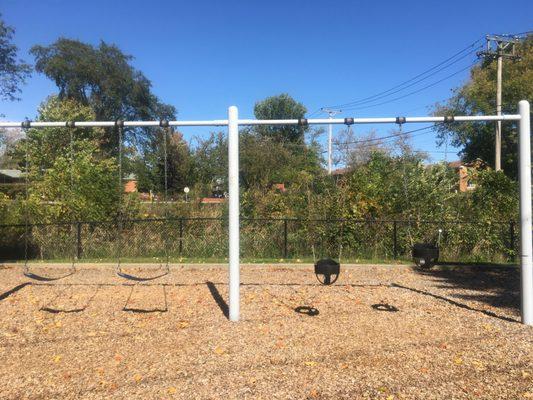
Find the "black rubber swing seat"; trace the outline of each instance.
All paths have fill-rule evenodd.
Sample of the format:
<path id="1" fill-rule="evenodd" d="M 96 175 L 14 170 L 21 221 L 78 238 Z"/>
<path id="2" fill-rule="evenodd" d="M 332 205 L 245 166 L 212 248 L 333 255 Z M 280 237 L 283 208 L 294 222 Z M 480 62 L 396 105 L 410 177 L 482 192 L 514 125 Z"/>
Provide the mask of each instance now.
<path id="1" fill-rule="evenodd" d="M 315 274 L 317 278 L 320 283 L 326 285 L 330 285 L 336 282 L 339 276 L 340 272 L 340 264 L 334 260 L 330 258 L 322 259 L 315 263 L 314 268 Z"/>
<path id="2" fill-rule="evenodd" d="M 116 272 L 118 276 L 129 280 L 142 282 L 143 281 L 150 281 L 158 279 L 169 274 L 169 271 L 165 271 L 162 273 L 158 275 L 146 277 L 137 276 L 135 275 L 129 274 L 120 270 Z"/>
<path id="3" fill-rule="evenodd" d="M 438 260 L 439 256 L 439 247 L 435 245 L 427 243 L 417 243 L 413 245 L 412 254 L 413 260 L 418 267 L 428 269 L 432 267 Z"/>
<path id="4" fill-rule="evenodd" d="M 47 282 L 59 280 L 66 278 L 75 274 L 76 273 L 75 264 L 73 263 L 70 268 L 70 270 L 66 273 L 62 275 L 56 277 L 40 275 L 30 271 L 30 267 L 28 263 L 26 262 L 23 268 L 23 275 L 33 280 Z"/>
<path id="5" fill-rule="evenodd" d="M 44 281 L 44 282 L 60 280 L 65 278 L 74 274 L 76 272 L 70 272 L 67 274 L 56 277 L 49 277 L 35 274 L 35 273 L 28 272 L 24 272 L 24 276 L 37 281 Z"/>

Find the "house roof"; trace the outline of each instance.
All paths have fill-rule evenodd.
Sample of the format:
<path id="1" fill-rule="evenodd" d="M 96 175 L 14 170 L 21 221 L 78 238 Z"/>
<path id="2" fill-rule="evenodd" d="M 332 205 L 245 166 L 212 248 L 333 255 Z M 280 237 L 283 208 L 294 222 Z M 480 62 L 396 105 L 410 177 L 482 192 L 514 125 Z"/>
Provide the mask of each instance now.
<path id="1" fill-rule="evenodd" d="M 207 198 L 203 198 L 201 201 L 202 204 L 219 204 L 224 203 L 226 199 L 224 198 L 215 198 L 205 197 Z"/>
<path id="2" fill-rule="evenodd" d="M 341 168 L 333 170 L 331 174 L 334 175 L 343 175 L 349 172 L 350 170 L 350 168 Z"/>
<path id="3" fill-rule="evenodd" d="M 476 159 L 472 161 L 466 162 L 460 160 L 449 162 L 448 163 L 449 167 L 457 169 L 463 167 L 473 167 L 479 169 L 483 169 L 488 167 L 488 164 L 483 160 L 479 158 Z"/>
<path id="4" fill-rule="evenodd" d="M 461 168 L 459 167 L 463 166 L 463 162 L 461 160 L 458 160 L 454 161 L 448 162 L 448 166 L 452 168 Z"/>
<path id="5" fill-rule="evenodd" d="M 19 170 L 15 169 L 0 169 L 0 175 L 6 176 L 15 179 L 19 179 L 23 177 L 23 172 Z"/>

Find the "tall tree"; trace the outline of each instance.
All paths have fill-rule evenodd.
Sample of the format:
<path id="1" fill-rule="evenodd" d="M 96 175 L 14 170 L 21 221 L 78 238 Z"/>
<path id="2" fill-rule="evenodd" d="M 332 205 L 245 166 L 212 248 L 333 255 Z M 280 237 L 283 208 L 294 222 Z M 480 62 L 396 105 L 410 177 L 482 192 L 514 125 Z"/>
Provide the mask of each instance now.
<path id="1" fill-rule="evenodd" d="M 152 93 L 150 81 L 139 71 L 134 68 L 131 64 L 132 57 L 123 53 L 117 46 L 103 42 L 96 46 L 75 40 L 60 38 L 54 43 L 48 46 L 35 45 L 31 50 L 36 60 L 36 70 L 42 73 L 55 82 L 59 90 L 59 99 L 73 99 L 92 108 L 97 120 L 107 120 L 126 119 L 133 120 L 174 119 L 176 115 L 175 107 L 163 103 Z M 129 130 L 141 146 L 147 145 L 150 137 L 150 131 L 146 129 Z M 109 133 L 108 141 L 112 150 L 117 148 L 116 134 Z"/>
<path id="2" fill-rule="evenodd" d="M 300 173 L 306 173 L 312 176 L 318 176 L 321 172 L 321 164 L 322 160 L 318 143 L 314 140 L 310 143 L 299 143 L 279 142 L 272 138 L 255 135 L 252 131 L 242 133 L 240 142 L 241 154 L 241 179 L 245 188 L 254 188 L 269 189 L 273 183 L 283 183 L 289 186 L 299 180 Z"/>
<path id="3" fill-rule="evenodd" d="M 100 128 L 81 128 L 49 127 L 29 129 L 25 138 L 17 143 L 16 150 L 21 169 L 26 171 L 29 181 L 29 203 L 32 221 L 54 222 L 60 221 L 108 219 L 116 215 L 118 204 L 118 171 L 115 159 L 109 157 L 99 148 L 104 131 Z M 95 119 L 93 110 L 88 106 L 71 99 L 61 100 L 53 96 L 40 106 L 37 121 L 54 121 L 69 120 L 86 121 Z"/>
<path id="4" fill-rule="evenodd" d="M 469 81 L 459 88 L 455 89 L 453 97 L 445 104 L 437 104 L 434 109 L 434 115 L 461 115 L 496 114 L 496 62 L 487 61 L 472 69 Z M 479 157 L 493 166 L 495 152 L 494 148 L 495 130 L 494 123 L 479 122 L 466 124 L 456 123 L 439 126 L 439 140 L 441 144 L 450 137 L 452 145 L 462 148 L 461 155 L 465 161 L 472 161 Z M 505 65 L 503 69 L 503 82 L 502 113 L 516 113 L 517 104 L 520 99 L 533 99 L 533 35 L 529 35 L 526 40 L 516 47 L 521 59 L 517 61 L 505 60 Z M 502 123 L 502 167 L 505 173 L 515 178 L 517 171 L 517 127 L 515 123 Z"/>
<path id="5" fill-rule="evenodd" d="M 212 132 L 209 137 L 204 139 L 200 138 L 197 139 L 197 144 L 194 150 L 194 166 L 197 182 L 204 186 L 203 190 L 208 194 L 213 188 L 214 182 L 219 179 L 223 179 L 227 177 L 228 165 L 228 144 L 226 136 L 221 132 Z"/>
<path id="6" fill-rule="evenodd" d="M 19 100 L 17 96 L 20 92 L 20 86 L 25 83 L 31 71 L 31 66 L 17 58 L 18 47 L 12 43 L 15 30 L 5 24 L 0 15 L 0 99 L 5 100 Z"/>
<path id="7" fill-rule="evenodd" d="M 162 129 L 158 128 L 156 132 L 152 135 L 149 148 L 142 154 L 137 154 L 134 158 L 132 169 L 139 179 L 139 191 L 146 191 L 152 190 L 160 193 L 164 193 L 165 183 L 165 136 L 166 138 L 166 178 L 168 191 L 169 195 L 174 195 L 181 192 L 185 186 L 191 186 L 194 184 L 193 169 L 193 162 L 187 142 L 183 139 L 183 135 L 179 132 L 173 130 L 167 133 Z"/>
<path id="8" fill-rule="evenodd" d="M 254 114 L 257 119 L 296 119 L 303 118 L 307 110 L 303 104 L 298 102 L 287 94 L 280 94 L 280 95 L 269 97 L 256 103 L 254 109 Z M 308 128 L 300 126 L 257 126 L 256 131 L 259 136 L 267 137 L 280 142 L 296 142 L 303 143 L 304 139 L 304 134 Z"/>
<path id="9" fill-rule="evenodd" d="M 350 168 L 353 168 L 361 164 L 367 163 L 370 159 L 373 153 L 378 152 L 389 154 L 391 151 L 390 147 L 381 139 L 377 136 L 377 132 L 373 129 L 361 135 L 356 135 L 353 129 L 348 128 L 340 131 L 336 139 L 334 139 L 334 147 L 335 145 L 337 155 L 335 159 L 335 164 L 343 164 Z"/>

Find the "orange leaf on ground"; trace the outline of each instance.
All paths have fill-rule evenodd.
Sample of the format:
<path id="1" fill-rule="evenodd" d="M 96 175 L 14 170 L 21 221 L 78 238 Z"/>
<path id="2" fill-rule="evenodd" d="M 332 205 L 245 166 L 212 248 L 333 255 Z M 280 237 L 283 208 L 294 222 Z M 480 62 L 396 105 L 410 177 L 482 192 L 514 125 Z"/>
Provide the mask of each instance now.
<path id="1" fill-rule="evenodd" d="M 188 327 L 191 324 L 187 321 L 180 321 L 178 324 L 178 328 L 180 329 L 184 329 Z"/>

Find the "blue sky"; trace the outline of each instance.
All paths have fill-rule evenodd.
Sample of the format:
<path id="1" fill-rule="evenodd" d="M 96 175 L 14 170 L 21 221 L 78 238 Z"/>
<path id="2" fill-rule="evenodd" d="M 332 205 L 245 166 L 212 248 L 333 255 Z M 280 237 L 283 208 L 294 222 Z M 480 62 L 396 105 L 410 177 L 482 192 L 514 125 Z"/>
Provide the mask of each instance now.
<path id="1" fill-rule="evenodd" d="M 305 104 L 309 111 L 366 97 L 390 88 L 439 63 L 488 33 L 517 33 L 532 29 L 533 2 L 529 0 L 511 1 L 391 1 L 387 2 L 291 0 L 250 1 L 181 1 L 159 0 L 145 1 L 3 0 L 1 11 L 5 21 L 16 29 L 15 41 L 23 59 L 33 62 L 28 50 L 34 44 L 50 44 L 61 36 L 96 44 L 101 40 L 116 44 L 125 52 L 135 57 L 133 64 L 153 82 L 153 92 L 165 102 L 175 105 L 181 119 L 201 119 L 224 118 L 228 105 L 238 105 L 241 117 L 252 117 L 255 102 L 268 96 L 286 92 Z M 372 116 L 427 115 L 427 105 L 446 98 L 452 89 L 468 78 L 468 71 L 464 71 L 418 94 L 390 103 L 355 111 L 345 112 L 344 116 Z M 35 74 L 24 88 L 21 102 L 0 102 L 0 111 L 11 120 L 34 117 L 39 103 L 56 89 L 53 83 L 42 76 Z M 473 54 L 424 82 L 392 97 L 398 96 L 432 83 L 468 66 L 475 59 Z M 411 139 L 416 148 L 437 152 L 434 135 L 428 134 Z M 184 131 L 186 138 L 206 132 L 190 129 Z M 392 126 L 376 126 L 380 134 L 387 134 Z M 442 159 L 443 153 L 432 153 L 434 159 Z M 363 132 L 372 127 L 357 127 L 357 132 Z"/>

